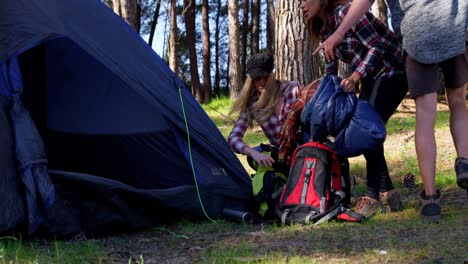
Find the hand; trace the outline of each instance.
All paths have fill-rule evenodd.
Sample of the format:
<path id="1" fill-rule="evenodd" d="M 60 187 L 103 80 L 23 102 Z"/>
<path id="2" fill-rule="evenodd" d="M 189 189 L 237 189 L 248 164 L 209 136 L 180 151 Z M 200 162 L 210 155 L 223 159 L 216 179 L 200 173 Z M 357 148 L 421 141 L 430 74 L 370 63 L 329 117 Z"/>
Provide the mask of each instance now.
<path id="1" fill-rule="evenodd" d="M 340 84 L 346 92 L 353 92 L 356 86 L 356 85 L 360 78 L 360 75 L 355 73 L 353 73 L 350 77 L 342 80 Z"/>
<path id="2" fill-rule="evenodd" d="M 272 166 L 274 162 L 274 159 L 271 157 L 263 154 L 259 152 L 254 150 L 253 152 L 252 150 L 251 156 L 257 163 L 260 166 Z"/>
<path id="3" fill-rule="evenodd" d="M 334 48 L 338 45 L 340 44 L 344 37 L 344 35 L 337 30 L 316 49 L 313 53 L 314 56 L 317 53 L 322 49 L 324 50 L 324 55 L 327 62 L 333 61 L 334 59 Z"/>

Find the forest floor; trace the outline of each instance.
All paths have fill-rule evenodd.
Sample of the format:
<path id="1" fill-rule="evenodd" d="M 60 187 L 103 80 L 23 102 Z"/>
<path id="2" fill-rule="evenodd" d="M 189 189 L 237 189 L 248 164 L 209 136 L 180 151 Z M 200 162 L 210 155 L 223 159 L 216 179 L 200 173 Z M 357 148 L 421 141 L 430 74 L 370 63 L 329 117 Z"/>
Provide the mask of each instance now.
<path id="1" fill-rule="evenodd" d="M 397 130 L 388 135 L 385 145 L 390 172 L 395 185 L 401 191 L 405 206 L 403 211 L 394 213 L 381 213 L 368 222 L 361 224 L 331 222 L 319 227 L 304 226 L 256 225 L 247 225 L 219 220 L 217 224 L 209 222 L 195 223 L 188 221 L 171 226 L 155 228 L 147 231 L 123 234 L 101 239 L 106 255 L 102 260 L 114 263 L 381 263 L 468 263 L 468 210 L 467 193 L 454 184 L 453 171 L 454 149 L 448 126 L 444 126 L 435 130 L 438 146 L 438 160 L 437 169 L 446 172 L 450 182 L 443 184 L 443 202 L 442 223 L 438 225 L 422 223 L 416 210 L 418 197 L 422 184 L 418 176 L 416 190 L 402 189 L 401 179 L 408 171 L 418 175 L 417 165 L 414 148 L 414 129 Z M 412 100 L 405 100 L 392 118 L 397 124 L 414 117 L 414 104 Z M 363 159 L 359 157 L 351 159 L 351 173 L 355 175 L 360 183 L 364 184 Z M 448 107 L 443 103 L 438 103 L 438 110 L 447 111 Z"/>

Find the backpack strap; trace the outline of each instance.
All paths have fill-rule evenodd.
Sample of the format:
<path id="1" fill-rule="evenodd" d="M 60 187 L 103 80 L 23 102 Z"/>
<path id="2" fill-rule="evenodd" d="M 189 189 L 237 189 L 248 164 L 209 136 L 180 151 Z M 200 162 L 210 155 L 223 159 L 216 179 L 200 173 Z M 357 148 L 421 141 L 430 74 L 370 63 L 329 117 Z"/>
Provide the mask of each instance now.
<path id="1" fill-rule="evenodd" d="M 315 226 L 320 224 L 326 221 L 330 220 L 334 218 L 340 213 L 344 211 L 344 208 L 342 206 L 338 206 L 338 207 L 332 210 L 327 214 L 321 218 L 316 222 L 313 225 Z"/>
<path id="2" fill-rule="evenodd" d="M 321 218 L 316 222 L 315 221 L 314 225 L 317 225 L 324 222 L 332 219 L 336 217 L 338 214 L 343 212 L 346 211 L 342 204 L 341 204 L 345 197 L 346 196 L 344 192 L 342 191 L 335 190 L 334 193 L 336 195 L 340 198 L 337 204 L 336 208 L 333 209 L 328 213 Z"/>
<path id="3" fill-rule="evenodd" d="M 310 220 L 316 217 L 317 217 L 317 212 L 312 212 L 306 216 L 304 220 L 304 223 L 307 224 L 310 222 L 312 221 Z"/>
<path id="4" fill-rule="evenodd" d="M 281 222 L 282 224 L 286 224 L 286 219 L 288 215 L 290 212 L 289 208 L 288 210 L 287 208 L 282 214 L 281 218 Z"/>

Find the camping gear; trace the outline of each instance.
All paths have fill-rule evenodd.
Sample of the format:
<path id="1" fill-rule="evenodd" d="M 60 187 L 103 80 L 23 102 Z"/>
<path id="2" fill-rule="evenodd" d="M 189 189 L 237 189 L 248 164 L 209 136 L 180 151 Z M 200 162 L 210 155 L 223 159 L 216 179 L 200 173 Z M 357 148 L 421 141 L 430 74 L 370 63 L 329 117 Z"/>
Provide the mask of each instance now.
<path id="1" fill-rule="evenodd" d="M 275 213 L 278 204 L 280 195 L 283 188 L 287 181 L 287 176 L 270 168 L 264 168 L 262 167 L 256 171 L 252 179 L 253 192 L 255 199 L 256 203 L 255 210 L 263 219 L 267 220 L 272 219 L 277 217 Z"/>
<path id="2" fill-rule="evenodd" d="M 332 219 L 341 213 L 347 211 L 347 203 L 345 197 L 350 197 L 349 180 L 349 173 L 342 173 L 339 158 L 331 148 L 321 143 L 315 142 L 307 142 L 296 149 L 293 156 L 293 161 L 286 185 L 281 195 L 279 206 L 280 210 L 278 216 L 283 224 L 292 223 L 313 223 L 318 224 Z"/>
<path id="3" fill-rule="evenodd" d="M 286 183 L 287 179 L 287 175 L 289 171 L 289 167 L 278 161 L 278 147 L 263 143 L 258 146 L 254 147 L 254 149 L 266 155 L 270 155 L 276 162 L 271 166 L 259 166 L 249 155 L 247 158 L 248 163 L 255 171 L 255 173 L 251 175 L 252 181 L 253 192 L 255 199 L 255 204 L 254 211 L 264 220 L 268 220 L 276 218 L 276 212 L 280 194 L 283 187 Z"/>
<path id="4" fill-rule="evenodd" d="M 321 80 L 317 90 L 312 98 L 306 105 L 301 115 L 301 119 L 303 132 L 309 134 L 311 141 L 322 142 L 329 136 L 335 137 L 334 144 L 336 153 L 345 157 L 354 157 L 375 149 L 384 142 L 386 135 L 386 129 L 383 121 L 375 110 L 367 101 L 357 98 L 354 92 L 345 92 L 341 86 L 341 78 L 334 75 L 327 75 Z"/>
<path id="5" fill-rule="evenodd" d="M 220 132 L 182 82 L 132 28 L 99 0 L 43 0 L 39 1 L 3 0 L 0 4 L 0 65 L 8 66 L 17 59 L 18 68 L 10 71 L 8 67 L 0 67 L 0 98 L 0 233 L 20 232 L 24 234 L 35 224 L 29 217 L 33 209 L 29 204 L 36 204 L 43 220 L 32 235 L 54 237 L 69 236 L 78 233 L 98 235 L 150 227 L 157 225 L 171 223 L 184 216 L 209 219 L 221 217 L 223 209 L 249 210 L 253 200 L 251 181 L 248 175 Z M 40 143 L 42 138 L 45 154 L 42 159 L 43 173 L 47 170 L 55 192 L 55 199 L 50 206 L 42 206 L 44 197 L 36 196 L 36 201 L 31 201 L 18 162 L 21 158 L 14 150 L 20 144 L 29 147 Z M 10 119 L 12 108 L 19 101 L 28 112 L 40 138 L 30 140 L 15 132 L 17 124 Z M 22 85 L 21 93 L 14 96 L 5 93 L 6 81 L 20 77 Z"/>
<path id="6" fill-rule="evenodd" d="M 20 177 L 24 190 L 28 216 L 28 233 L 33 233 L 44 220 L 46 211 L 51 207 L 55 200 L 55 189 L 48 175 L 47 168 L 47 160 L 43 142 L 29 114 L 20 97 L 23 87 L 22 79 L 19 70 L 17 58 L 13 58 L 6 63 L 1 64 L 1 72 L 6 73 L 1 75 L 0 83 L 2 88 L 1 94 L 11 99 L 5 113 L 11 123 L 12 132 L 14 141 L 17 171 Z"/>
<path id="7" fill-rule="evenodd" d="M 255 217 L 253 213 L 244 211 L 229 209 L 223 209 L 223 215 L 224 217 L 225 215 L 226 219 L 238 222 L 245 224 L 252 224 L 254 223 L 256 218 Z"/>

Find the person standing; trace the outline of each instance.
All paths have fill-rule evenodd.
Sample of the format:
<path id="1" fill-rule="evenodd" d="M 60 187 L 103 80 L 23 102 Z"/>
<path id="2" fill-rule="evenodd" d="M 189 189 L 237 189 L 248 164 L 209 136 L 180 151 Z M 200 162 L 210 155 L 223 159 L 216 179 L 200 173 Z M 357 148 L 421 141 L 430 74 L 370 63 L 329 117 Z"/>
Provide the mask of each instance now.
<path id="1" fill-rule="evenodd" d="M 341 85 L 346 92 L 354 92 L 357 84 L 361 82 L 360 98 L 369 102 L 375 109 L 382 119 L 386 123 L 401 102 L 407 92 L 406 80 L 403 69 L 403 54 L 397 39 L 392 31 L 370 13 L 366 13 L 359 18 L 359 22 L 343 35 L 343 40 L 334 51 L 334 55 L 340 60 L 351 65 L 354 72 L 350 77 L 342 80 Z M 366 218 L 372 217 L 378 210 L 381 204 L 379 200 L 384 204 L 388 204 L 393 211 L 401 209 L 401 196 L 394 188 L 390 178 L 382 144 L 375 150 L 364 154 L 366 161 L 366 169 L 367 189 L 360 198 L 356 206 L 355 212 Z M 329 37 L 337 29 L 350 7 L 350 3 L 346 1 L 334 0 L 301 0 L 301 9 L 309 30 L 313 43 L 317 43 L 321 39 Z M 337 74 L 337 60 L 326 60 L 326 74 Z"/>
<path id="2" fill-rule="evenodd" d="M 401 33 L 403 47 L 406 53 L 406 71 L 410 96 L 416 102 L 415 145 L 419 168 L 424 185 L 424 189 L 420 195 L 420 213 L 423 219 L 438 222 L 440 218 L 440 201 L 441 193 L 435 187 L 436 144 L 434 129 L 436 117 L 437 93 L 440 87 L 439 68 L 444 75 L 446 97 L 450 112 L 450 128 L 457 155 L 454 164 L 458 186 L 468 190 L 468 114 L 466 103 L 466 95 L 468 76 L 468 53 L 466 48 L 468 41 L 468 1 L 447 0 L 439 1 L 398 0 L 388 0 L 391 13 L 404 14 L 393 21 Z M 327 59 L 333 59 L 333 54 L 336 46 L 343 41 L 343 32 L 347 32 L 371 6 L 374 0 L 355 0 L 340 26 L 337 30 L 316 49 L 315 53 L 323 49 Z"/>

